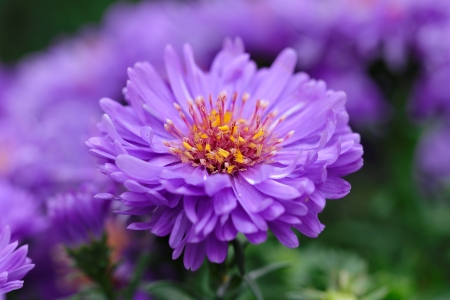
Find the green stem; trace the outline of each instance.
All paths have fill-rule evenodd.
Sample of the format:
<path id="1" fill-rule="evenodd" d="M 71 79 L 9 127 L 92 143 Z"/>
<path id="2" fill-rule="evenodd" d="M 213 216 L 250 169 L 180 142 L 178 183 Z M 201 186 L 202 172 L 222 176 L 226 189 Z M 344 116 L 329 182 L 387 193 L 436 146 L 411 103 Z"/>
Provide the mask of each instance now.
<path id="1" fill-rule="evenodd" d="M 140 258 L 137 263 L 137 264 L 132 280 L 130 284 L 127 288 L 125 292 L 125 300 L 132 300 L 135 293 L 138 287 L 143 274 L 150 260 L 150 256 L 147 254 L 142 254 Z"/>
<path id="2" fill-rule="evenodd" d="M 106 242 L 106 234 L 99 240 L 95 240 L 88 244 L 75 249 L 67 249 L 68 254 L 74 259 L 76 267 L 80 270 L 94 282 L 95 282 L 108 300 L 116 300 L 117 298 L 114 287 L 112 275 L 113 269 L 110 262 L 110 250 Z"/>

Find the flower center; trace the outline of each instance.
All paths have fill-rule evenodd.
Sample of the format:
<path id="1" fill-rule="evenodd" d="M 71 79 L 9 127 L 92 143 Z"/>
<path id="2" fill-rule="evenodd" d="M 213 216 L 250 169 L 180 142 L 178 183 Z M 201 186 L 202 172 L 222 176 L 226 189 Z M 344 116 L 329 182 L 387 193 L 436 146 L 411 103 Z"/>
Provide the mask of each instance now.
<path id="1" fill-rule="evenodd" d="M 194 166 L 205 166 L 210 174 L 221 173 L 232 174 L 237 171 L 245 171 L 247 167 L 264 162 L 270 162 L 270 158 L 281 148 L 280 144 L 295 132 L 290 132 L 283 138 L 279 139 L 273 132 L 274 128 L 286 118 L 282 117 L 275 120 L 276 112 L 264 113 L 269 102 L 257 100 L 255 108 L 247 120 L 242 117 L 245 105 L 249 97 L 247 93 L 242 96 L 240 105 L 236 105 L 237 93 L 233 93 L 230 109 L 225 109 L 227 98 L 226 92 L 221 92 L 214 107 L 213 105 L 212 96 L 209 96 L 209 110 L 203 97 L 197 97 L 194 102 L 188 99 L 189 113 L 193 121 L 189 123 L 179 104 L 173 104 L 190 132 L 185 136 L 169 118 L 164 126 L 166 130 L 181 140 L 174 143 L 164 142 L 172 154 L 179 156 L 182 162 L 190 163 Z"/>

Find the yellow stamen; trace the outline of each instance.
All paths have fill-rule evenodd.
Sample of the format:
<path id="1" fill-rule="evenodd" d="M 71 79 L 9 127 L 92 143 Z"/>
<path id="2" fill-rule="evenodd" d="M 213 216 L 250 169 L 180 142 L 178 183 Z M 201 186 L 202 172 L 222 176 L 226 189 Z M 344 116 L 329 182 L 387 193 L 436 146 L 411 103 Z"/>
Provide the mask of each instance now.
<path id="1" fill-rule="evenodd" d="M 261 154 L 262 150 L 262 145 L 257 145 L 257 151 L 256 155 L 258 158 Z"/>
<path id="2" fill-rule="evenodd" d="M 192 147 L 189 143 L 185 142 L 183 142 L 183 145 L 187 150 L 191 150 L 192 148 Z"/>
<path id="3" fill-rule="evenodd" d="M 218 152 L 221 156 L 225 158 L 229 156 L 230 154 L 231 153 L 221 148 L 220 149 L 219 147 Z"/>
<path id="4" fill-rule="evenodd" d="M 232 113 L 231 111 L 227 111 L 224 116 L 224 122 L 225 124 L 229 123 L 232 117 Z"/>
<path id="5" fill-rule="evenodd" d="M 207 143 L 205 147 L 205 150 L 209 152 L 211 151 L 211 148 L 209 143 Z"/>
<path id="6" fill-rule="evenodd" d="M 189 159 L 194 160 L 194 157 L 187 151 L 184 152 L 184 153 Z"/>
<path id="7" fill-rule="evenodd" d="M 196 146 L 199 151 L 203 151 L 204 148 L 203 148 L 202 144 L 196 144 Z"/>
<path id="8" fill-rule="evenodd" d="M 264 131 L 260 128 L 257 133 L 253 136 L 254 141 L 255 140 L 259 138 L 264 135 Z"/>
<path id="9" fill-rule="evenodd" d="M 218 129 L 224 132 L 230 131 L 229 130 L 229 126 L 227 125 L 222 126 L 218 127 Z"/>
<path id="10" fill-rule="evenodd" d="M 212 124 L 213 127 L 217 127 L 217 126 L 221 125 L 220 119 L 220 115 L 218 114 L 215 115 L 215 120 Z"/>
<path id="11" fill-rule="evenodd" d="M 245 158 L 239 150 L 237 150 L 235 156 L 235 161 L 239 163 L 244 163 Z"/>
<path id="12" fill-rule="evenodd" d="M 204 133 L 203 132 L 200 136 L 201 138 L 206 139 L 208 138 L 208 135 Z"/>
<path id="13" fill-rule="evenodd" d="M 234 171 L 232 170 L 236 167 L 233 165 L 229 166 L 227 168 L 227 173 L 230 174 Z"/>

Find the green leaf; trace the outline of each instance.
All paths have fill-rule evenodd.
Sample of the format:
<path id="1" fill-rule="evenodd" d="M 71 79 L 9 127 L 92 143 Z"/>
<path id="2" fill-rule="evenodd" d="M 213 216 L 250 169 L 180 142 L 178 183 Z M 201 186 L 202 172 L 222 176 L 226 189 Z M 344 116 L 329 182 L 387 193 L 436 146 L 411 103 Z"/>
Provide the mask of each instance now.
<path id="1" fill-rule="evenodd" d="M 384 299 L 387 294 L 389 293 L 389 289 L 385 286 L 383 286 L 375 290 L 361 298 L 361 300 L 380 300 Z"/>
<path id="2" fill-rule="evenodd" d="M 261 268 L 252 271 L 248 273 L 248 275 L 251 279 L 255 280 L 268 274 L 279 270 L 285 269 L 290 267 L 290 264 L 285 262 L 279 262 L 271 264 L 270 264 Z"/>
<path id="3" fill-rule="evenodd" d="M 247 275 L 245 276 L 244 277 L 244 281 L 249 287 L 253 294 L 257 300 L 263 300 L 263 296 L 261 291 L 257 283 L 248 275 Z"/>
<path id="4" fill-rule="evenodd" d="M 236 294 L 239 292 L 240 288 L 242 288 L 242 277 L 238 275 L 233 275 L 230 279 L 226 281 L 223 285 L 219 287 L 216 293 L 217 298 L 221 299 L 227 296 L 231 299 L 234 299 Z"/>
<path id="5" fill-rule="evenodd" d="M 143 274 L 149 262 L 150 258 L 151 257 L 147 254 L 143 254 L 140 258 L 139 260 L 131 281 L 128 287 L 126 288 L 125 293 L 125 299 L 128 300 L 132 300 Z"/>
<path id="6" fill-rule="evenodd" d="M 112 280 L 112 275 L 114 268 L 110 263 L 110 253 L 111 251 L 107 244 L 107 237 L 105 233 L 100 240 L 91 240 L 89 244 L 85 244 L 77 248 L 66 248 L 68 253 L 74 260 L 75 266 L 93 281 L 96 283 L 107 299 L 113 300 L 117 299 L 117 297 Z"/>
<path id="7" fill-rule="evenodd" d="M 142 286 L 143 290 L 149 293 L 154 297 L 159 300 L 198 300 L 203 298 L 200 297 L 188 287 L 180 283 L 167 281 L 159 281 Z"/>
<path id="8" fill-rule="evenodd" d="M 105 298 L 102 293 L 102 292 L 98 290 L 93 288 L 88 288 L 90 289 L 85 289 L 67 297 L 59 298 L 56 300 L 105 300 Z"/>
<path id="9" fill-rule="evenodd" d="M 238 239 L 236 239 L 232 241 L 233 249 L 234 247 L 235 257 L 235 261 L 238 267 L 239 273 L 240 271 L 241 276 L 244 276 L 245 274 L 245 258 L 244 251 L 242 245 Z"/>

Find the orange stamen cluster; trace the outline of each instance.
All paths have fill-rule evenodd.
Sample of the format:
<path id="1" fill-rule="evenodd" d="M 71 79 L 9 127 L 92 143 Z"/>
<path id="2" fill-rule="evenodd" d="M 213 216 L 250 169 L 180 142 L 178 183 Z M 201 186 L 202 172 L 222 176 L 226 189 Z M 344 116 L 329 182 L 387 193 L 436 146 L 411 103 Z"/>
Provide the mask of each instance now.
<path id="1" fill-rule="evenodd" d="M 255 109 L 248 120 L 242 118 L 243 109 L 249 97 L 248 93 L 243 95 L 240 105 L 236 105 L 237 93 L 233 94 L 229 109 L 224 108 L 228 97 L 224 91 L 218 97 L 215 107 L 213 106 L 212 95 L 209 96 L 209 111 L 203 97 L 196 97 L 195 102 L 188 100 L 189 113 L 192 120 L 192 125 L 188 120 L 178 104 L 174 104 L 181 118 L 189 131 L 188 135 L 183 134 L 181 130 L 177 128 L 171 120 L 167 120 L 164 128 L 178 138 L 181 142 L 174 143 L 164 142 L 173 154 L 179 156 L 182 162 L 190 163 L 194 166 L 205 166 L 210 174 L 221 173 L 232 174 L 237 171 L 245 171 L 247 167 L 263 162 L 269 162 L 271 157 L 281 148 L 280 144 L 292 135 L 293 131 L 289 132 L 284 138 L 279 139 L 272 133 L 274 128 L 283 121 L 284 116 L 275 121 L 276 113 L 272 112 L 265 115 L 263 120 L 264 111 L 268 107 L 268 102 L 257 100 Z"/>

